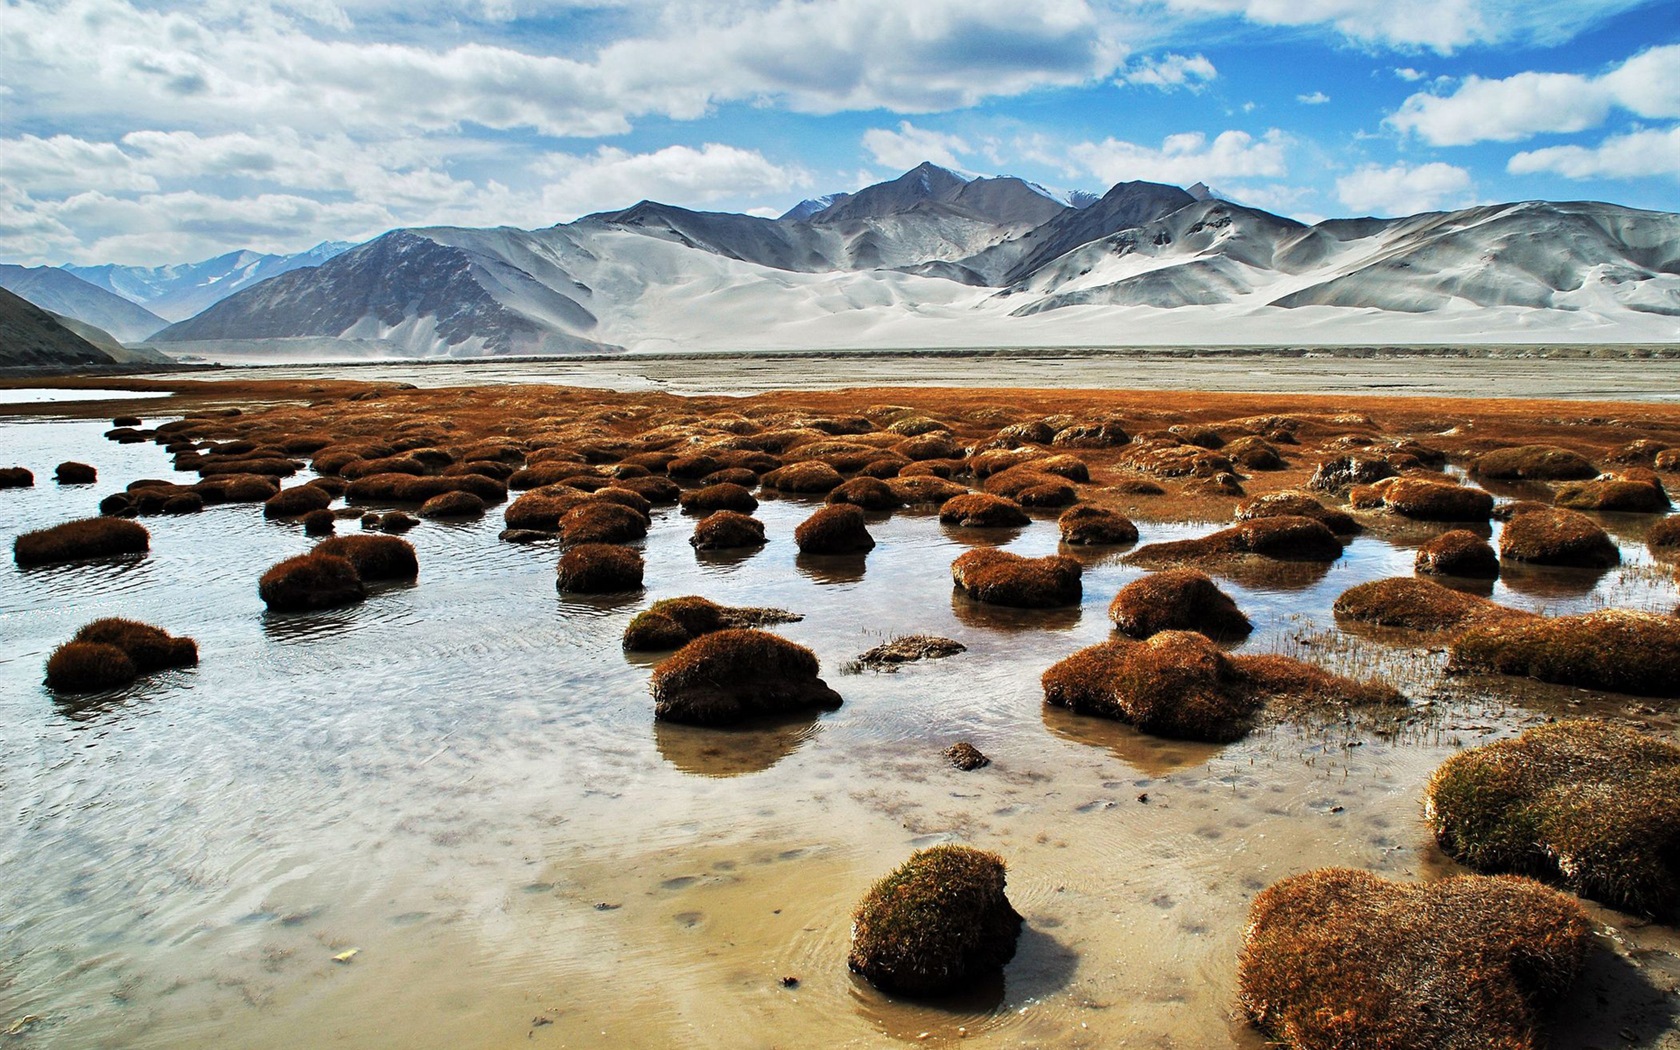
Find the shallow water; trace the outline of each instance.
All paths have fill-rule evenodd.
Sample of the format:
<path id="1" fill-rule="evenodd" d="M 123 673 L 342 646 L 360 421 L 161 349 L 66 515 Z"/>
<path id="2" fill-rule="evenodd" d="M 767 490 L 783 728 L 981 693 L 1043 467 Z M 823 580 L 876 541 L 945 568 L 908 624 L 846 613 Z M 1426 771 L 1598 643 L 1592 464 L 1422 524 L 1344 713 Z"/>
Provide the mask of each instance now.
<path id="1" fill-rule="evenodd" d="M 94 389 L 55 388 L 0 389 L 0 404 L 11 406 L 160 398 L 170 396 L 167 392 Z"/>
<path id="2" fill-rule="evenodd" d="M 1411 549 L 1363 536 L 1334 565 L 1240 574 L 1225 584 L 1258 627 L 1242 650 L 1299 654 L 1341 672 L 1390 674 L 1420 705 L 1398 734 L 1360 725 L 1277 726 L 1225 747 L 1156 740 L 1118 725 L 1043 708 L 1037 677 L 1057 659 L 1108 636 L 1107 601 L 1141 571 L 1120 563 L 1121 551 L 1085 552 L 1085 599 L 1077 610 L 1037 613 L 987 608 L 953 595 L 947 565 L 973 543 L 1002 541 L 1024 555 L 1057 550 L 1053 518 L 998 534 L 944 528 L 928 513 L 872 517 L 877 548 L 862 558 L 799 559 L 790 536 L 813 502 L 767 498 L 758 509 L 772 542 L 750 556 L 700 557 L 686 544 L 693 518 L 662 509 L 646 542 L 647 592 L 586 600 L 555 594 L 556 548 L 498 543 L 499 509 L 473 525 L 423 524 L 408 534 L 422 560 L 418 585 L 383 588 L 357 608 L 290 617 L 265 614 L 254 581 L 266 565 L 311 546 L 297 525 L 268 522 L 249 504 L 145 521 L 154 541 L 148 557 L 0 573 L 0 1031 L 19 1021 L 17 1045 L 67 1047 L 858 1045 L 965 1039 L 980 1045 L 1260 1047 L 1261 1041 L 1231 1017 L 1235 950 L 1252 894 L 1284 875 L 1332 863 L 1405 877 L 1447 872 L 1418 816 L 1420 785 L 1446 754 L 1560 710 L 1624 713 L 1628 700 L 1559 689 L 1508 696 L 1441 680 L 1438 655 L 1349 638 L 1333 630 L 1330 603 L 1353 583 L 1411 572 Z M 1010 864 L 1009 893 L 1028 926 L 1003 982 L 960 1001 L 917 1005 L 888 1000 L 845 970 L 850 910 L 869 884 L 919 846 L 956 839 L 1001 852 Z M 777 632 L 814 649 L 846 704 L 831 714 L 739 733 L 654 724 L 646 661 L 620 652 L 623 625 L 652 599 L 689 593 L 805 614 Z M 99 497 L 137 478 L 172 476 L 160 448 L 104 442 L 105 421 L 0 421 L 0 447 L 42 479 L 65 457 L 95 464 L 100 484 L 0 492 L 5 536 L 95 512 Z M 1626 1027 L 1641 1045 L 1679 1046 L 1663 983 L 1680 972 L 1672 934 L 1596 910 L 1622 937 L 1566 1011 L 1565 1047 Z M 70 703 L 40 686 L 43 660 L 84 621 L 128 615 L 198 639 L 202 665 Z M 1560 614 L 1610 604 L 1667 610 L 1677 602 L 1673 573 L 1645 556 L 1639 521 L 1607 519 L 1628 563 L 1608 573 L 1527 570 L 1494 585 L 1494 600 Z M 950 635 L 969 651 L 893 673 L 844 673 L 856 653 L 905 632 Z M 959 738 L 973 741 L 994 763 L 972 774 L 950 769 L 938 752 Z M 1143 525 L 1142 543 L 1202 533 L 1211 524 Z"/>

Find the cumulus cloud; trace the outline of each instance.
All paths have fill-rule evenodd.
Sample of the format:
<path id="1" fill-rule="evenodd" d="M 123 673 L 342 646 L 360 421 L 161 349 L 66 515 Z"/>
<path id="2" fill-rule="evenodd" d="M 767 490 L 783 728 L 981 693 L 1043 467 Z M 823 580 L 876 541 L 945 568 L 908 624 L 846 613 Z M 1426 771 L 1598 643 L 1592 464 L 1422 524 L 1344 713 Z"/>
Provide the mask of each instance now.
<path id="1" fill-rule="evenodd" d="M 1374 165 L 1366 166 L 1336 181 L 1337 194 L 1342 203 L 1357 214 L 1391 216 L 1412 214 L 1467 204 L 1474 187 L 1469 171 L 1461 167 L 1435 162 L 1415 167 L 1399 164 L 1385 168 Z"/>
<path id="2" fill-rule="evenodd" d="M 908 121 L 901 121 L 897 131 L 886 129 L 870 129 L 863 134 L 862 142 L 877 164 L 893 169 L 906 170 L 926 161 L 949 168 L 962 168 L 958 155 L 972 152 L 970 145 L 959 136 L 915 127 Z"/>
<path id="3" fill-rule="evenodd" d="M 1190 14 L 1231 14 L 1262 25 L 1306 26 L 1325 23 L 1352 40 L 1374 45 L 1427 48 L 1444 54 L 1466 46 L 1516 40 L 1555 44 L 1569 39 L 1586 27 L 1619 12 L 1640 6 L 1645 0 L 1166 0 L 1167 9 Z"/>
<path id="4" fill-rule="evenodd" d="M 1332 99 L 1322 91 L 1315 91 L 1309 94 L 1305 94 L 1297 95 L 1297 101 L 1305 105 L 1320 105 L 1328 103 Z"/>
<path id="5" fill-rule="evenodd" d="M 1427 78 L 1428 74 L 1415 68 L 1407 67 L 1398 67 L 1393 70 L 1396 77 L 1407 82 L 1416 82 Z"/>
<path id="6" fill-rule="evenodd" d="M 624 207 L 644 198 L 691 207 L 726 199 L 768 194 L 785 194 L 788 189 L 810 186 L 812 177 L 801 168 L 776 165 L 757 152 L 709 142 L 697 150 L 680 144 L 649 153 L 636 154 L 605 146 L 586 156 L 551 154 L 536 167 L 548 180 L 541 193 L 543 211 L 555 221 L 567 221 L 589 212 Z"/>
<path id="7" fill-rule="evenodd" d="M 1565 73 L 1522 72 L 1503 79 L 1466 78 L 1451 95 L 1421 93 L 1410 96 L 1388 120 L 1393 127 L 1416 134 L 1433 145 L 1467 145 L 1482 141 L 1515 141 L 1543 133 L 1573 133 L 1600 125 L 1617 106 L 1643 117 L 1680 117 L 1680 44 L 1650 49 L 1600 76 Z"/>
<path id="8" fill-rule="evenodd" d="M 1573 179 L 1667 176 L 1680 180 L 1680 125 L 1665 130 L 1649 129 L 1606 138 L 1598 147 L 1561 146 L 1517 153 L 1508 161 L 1507 170 L 1513 174 L 1555 173 Z"/>
<path id="9" fill-rule="evenodd" d="M 1134 179 L 1187 185 L 1226 178 L 1279 177 L 1286 173 L 1285 156 L 1288 138 L 1275 128 L 1258 139 L 1243 131 L 1227 130 L 1210 141 L 1200 132 L 1175 134 L 1164 139 L 1159 149 L 1112 138 L 1096 143 L 1081 143 L 1070 148 L 1066 155 L 1082 169 L 1110 184 Z"/>
<path id="10" fill-rule="evenodd" d="M 1190 56 L 1168 52 L 1158 58 L 1145 57 L 1135 60 L 1119 73 L 1115 81 L 1116 85 L 1152 86 L 1164 91 L 1183 87 L 1195 92 L 1208 82 L 1217 78 L 1218 73 L 1211 61 L 1201 54 Z"/>

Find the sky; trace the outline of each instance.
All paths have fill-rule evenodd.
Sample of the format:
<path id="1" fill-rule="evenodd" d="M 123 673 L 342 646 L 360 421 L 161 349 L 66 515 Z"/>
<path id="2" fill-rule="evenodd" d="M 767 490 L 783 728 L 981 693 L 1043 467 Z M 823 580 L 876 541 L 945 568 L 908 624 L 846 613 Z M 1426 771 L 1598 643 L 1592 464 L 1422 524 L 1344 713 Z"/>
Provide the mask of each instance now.
<path id="1" fill-rule="evenodd" d="M 1102 192 L 1118 181 L 1204 182 L 1231 199 L 1300 219 L 1403 214 L 1520 199 L 1597 200 L 1680 212 L 1680 0 L 536 0 L 0 0 L 0 262 L 157 265 L 198 260 L 235 249 L 293 253 L 324 240 L 362 241 L 398 226 L 439 225 L 543 227 L 650 199 L 693 208 L 776 216 L 802 199 L 889 179 L 925 160 L 972 173 L 1017 175 L 1054 188 Z"/>

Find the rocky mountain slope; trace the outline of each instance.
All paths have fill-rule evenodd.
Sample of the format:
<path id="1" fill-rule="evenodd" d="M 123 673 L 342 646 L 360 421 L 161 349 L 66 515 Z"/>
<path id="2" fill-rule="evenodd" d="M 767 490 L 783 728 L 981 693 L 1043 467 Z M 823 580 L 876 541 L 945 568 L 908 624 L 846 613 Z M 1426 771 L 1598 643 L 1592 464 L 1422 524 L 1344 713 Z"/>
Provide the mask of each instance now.
<path id="1" fill-rule="evenodd" d="M 436 228 L 397 230 L 322 263 L 257 284 L 156 335 L 159 343 L 184 352 L 263 352 L 262 339 L 343 341 L 348 355 L 462 356 L 697 349 L 1295 342 L 1675 341 L 1680 332 L 1680 216 L 1594 203 L 1526 202 L 1391 219 L 1338 219 L 1310 225 L 1222 199 L 1206 189 L 1127 181 L 1096 200 L 1073 200 L 1016 178 L 977 178 L 924 164 L 887 183 L 802 204 L 780 219 L 693 211 L 648 201 L 541 230 Z"/>
<path id="2" fill-rule="evenodd" d="M 0 368 L 57 370 L 108 367 L 114 364 L 143 363 L 167 363 L 168 359 L 154 351 L 132 351 L 109 352 L 73 331 L 52 314 L 4 288 L 0 288 Z M 111 339 L 108 334 L 91 330 L 87 333 L 97 339 Z"/>

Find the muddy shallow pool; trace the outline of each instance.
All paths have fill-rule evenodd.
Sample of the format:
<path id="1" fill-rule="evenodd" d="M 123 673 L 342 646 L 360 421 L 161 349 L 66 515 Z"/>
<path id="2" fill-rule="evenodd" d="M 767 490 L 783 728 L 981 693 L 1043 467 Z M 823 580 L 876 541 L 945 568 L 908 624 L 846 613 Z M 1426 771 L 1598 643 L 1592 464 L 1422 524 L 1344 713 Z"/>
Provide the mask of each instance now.
<path id="1" fill-rule="evenodd" d="M 1034 556 L 1058 549 L 1053 517 L 1006 532 L 946 529 L 928 512 L 871 516 L 876 549 L 853 558 L 799 558 L 790 535 L 816 502 L 767 498 L 758 509 L 772 542 L 750 555 L 698 556 L 687 542 L 694 518 L 661 508 L 645 546 L 648 590 L 618 599 L 562 598 L 554 588 L 555 546 L 498 543 L 500 508 L 472 525 L 425 523 L 409 534 L 423 565 L 418 585 L 379 588 L 362 606 L 300 616 L 265 613 L 254 580 L 268 564 L 311 547 L 298 524 L 266 521 L 252 504 L 145 521 L 153 537 L 149 556 L 0 573 L 0 1030 L 21 1046 L 868 1046 L 965 1040 L 979 1046 L 1261 1047 L 1262 1041 L 1232 1016 L 1235 952 L 1252 895 L 1280 877 L 1331 863 L 1420 878 L 1453 869 L 1433 847 L 1417 808 L 1423 780 L 1452 751 L 1568 711 L 1667 721 L 1669 711 L 1623 697 L 1443 678 L 1440 655 L 1337 633 L 1330 603 L 1353 583 L 1411 572 L 1409 547 L 1363 536 L 1331 567 L 1297 567 L 1221 580 L 1257 625 L 1242 651 L 1291 653 L 1340 672 L 1389 676 L 1415 703 L 1401 723 L 1275 725 L 1227 747 L 1165 741 L 1042 705 L 1038 677 L 1053 661 L 1110 635 L 1105 608 L 1120 586 L 1142 574 L 1112 549 L 1086 553 L 1083 605 L 1040 614 L 989 608 L 952 595 L 949 562 L 982 541 Z M 1002 982 L 961 1000 L 919 1005 L 889 1000 L 845 970 L 850 910 L 869 885 L 917 846 L 962 840 L 1003 854 L 1026 932 Z M 780 606 L 805 617 L 776 631 L 813 649 L 845 706 L 821 717 L 734 733 L 653 723 L 648 660 L 626 657 L 618 642 L 629 617 L 655 599 L 696 592 L 724 604 Z M 1605 947 L 1561 1015 L 1557 1046 L 1679 1046 L 1680 944 L 1671 932 L 1595 907 Z M 4 537 L 94 512 L 100 496 L 138 478 L 173 476 L 159 447 L 105 442 L 103 421 L 0 419 L 3 458 L 35 470 L 37 487 L 0 493 Z M 88 619 L 129 615 L 198 639 L 202 664 L 72 702 L 39 684 L 46 655 Z M 1612 605 L 1667 611 L 1678 601 L 1672 569 L 1647 557 L 1641 518 L 1600 516 L 1622 547 L 1624 566 L 1606 573 L 1528 569 L 1494 585 L 1495 601 L 1556 614 Z M 856 654 L 906 632 L 953 636 L 968 652 L 890 673 L 850 671 Z M 98 466 L 98 486 L 54 486 L 50 467 L 67 458 Z M 994 764 L 965 774 L 939 755 L 953 741 L 971 740 Z M 1142 524 L 1142 543 L 1201 534 L 1210 523 Z"/>

